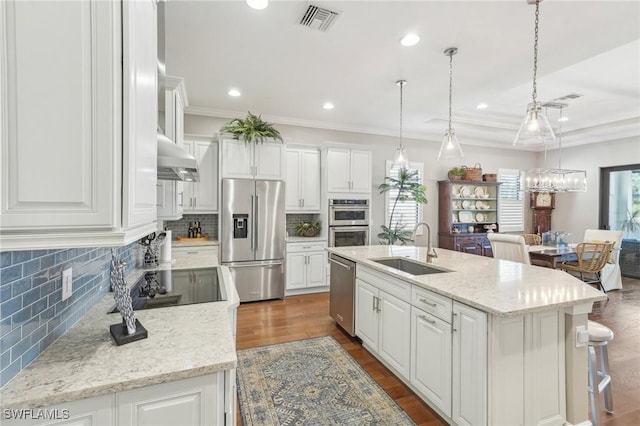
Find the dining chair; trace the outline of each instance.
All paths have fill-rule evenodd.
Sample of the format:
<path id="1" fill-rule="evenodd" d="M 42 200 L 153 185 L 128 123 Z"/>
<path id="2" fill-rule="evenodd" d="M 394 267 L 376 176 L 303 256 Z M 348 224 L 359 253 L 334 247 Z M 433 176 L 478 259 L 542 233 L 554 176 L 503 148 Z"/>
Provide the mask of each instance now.
<path id="1" fill-rule="evenodd" d="M 601 272 L 608 260 L 611 252 L 612 244 L 607 242 L 582 242 L 577 244 L 576 249 L 577 260 L 564 262 L 560 265 L 560 269 L 578 276 L 585 283 L 595 285 L 606 294 L 601 281 Z"/>
<path id="2" fill-rule="evenodd" d="M 520 235 L 512 235 L 496 233 L 488 233 L 487 236 L 490 242 L 494 258 L 513 261 L 526 264 L 530 264 L 530 260 L 524 237 Z"/>
<path id="3" fill-rule="evenodd" d="M 521 234 L 525 241 L 525 244 L 531 246 L 537 245 L 541 245 L 542 241 L 540 236 L 536 234 Z"/>
<path id="4" fill-rule="evenodd" d="M 614 244 L 608 260 L 601 272 L 601 280 L 603 288 L 607 291 L 618 289 L 622 289 L 622 284 L 621 269 L 619 263 L 620 250 L 622 241 L 623 231 L 604 230 L 596 229 L 587 229 L 585 232 L 583 242 L 609 242 Z"/>

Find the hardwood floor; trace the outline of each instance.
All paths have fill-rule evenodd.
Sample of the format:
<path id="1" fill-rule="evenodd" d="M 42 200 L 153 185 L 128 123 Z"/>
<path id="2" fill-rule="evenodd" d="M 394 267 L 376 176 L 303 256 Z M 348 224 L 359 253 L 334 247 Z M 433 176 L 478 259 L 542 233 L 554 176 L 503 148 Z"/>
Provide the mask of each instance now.
<path id="1" fill-rule="evenodd" d="M 600 424 L 608 426 L 617 426 L 640 425 L 640 279 L 623 278 L 623 289 L 609 292 L 609 301 L 595 303 L 589 319 L 602 323 L 614 331 L 614 338 L 608 345 L 609 360 L 612 382 L 614 414 L 608 414 L 604 411 L 603 396 L 599 397 L 600 415 Z"/>
<path id="2" fill-rule="evenodd" d="M 288 297 L 284 300 L 248 303 L 240 305 L 238 312 L 237 350 L 320 336 L 332 335 L 343 347 L 411 417 L 417 425 L 446 425 L 444 421 L 386 368 L 363 348 L 359 342 L 340 330 L 329 316 L 329 305 L 328 293 Z M 623 278 L 623 290 L 610 292 L 608 301 L 595 304 L 590 318 L 612 328 L 616 336 L 609 346 L 610 365 L 613 385 L 614 414 L 608 414 L 601 408 L 601 423 L 607 426 L 640 425 L 640 280 Z M 603 407 L 602 396 L 599 405 Z M 239 414 L 237 424 L 241 424 Z"/>

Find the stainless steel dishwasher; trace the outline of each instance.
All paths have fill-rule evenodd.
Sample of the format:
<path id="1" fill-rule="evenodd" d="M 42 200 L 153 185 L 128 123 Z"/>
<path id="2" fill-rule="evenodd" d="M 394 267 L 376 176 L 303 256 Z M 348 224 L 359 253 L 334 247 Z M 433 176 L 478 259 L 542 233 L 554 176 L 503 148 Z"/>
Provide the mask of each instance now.
<path id="1" fill-rule="evenodd" d="M 355 263 L 349 260 L 331 253 L 330 256 L 331 267 L 330 274 L 330 314 L 339 326 L 352 336 L 355 336 L 355 318 L 354 314 L 355 294 L 355 275 L 356 277 Z"/>

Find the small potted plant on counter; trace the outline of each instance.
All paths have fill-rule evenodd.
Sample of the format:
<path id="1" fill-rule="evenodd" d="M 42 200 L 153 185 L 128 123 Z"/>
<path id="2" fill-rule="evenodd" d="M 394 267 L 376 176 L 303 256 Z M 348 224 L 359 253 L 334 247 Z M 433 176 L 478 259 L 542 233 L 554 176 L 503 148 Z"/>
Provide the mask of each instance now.
<path id="1" fill-rule="evenodd" d="M 321 227 L 320 222 L 314 222 L 312 223 L 306 222 L 302 223 L 296 224 L 296 232 L 299 236 L 310 237 L 315 237 L 320 231 Z"/>
<path id="2" fill-rule="evenodd" d="M 220 130 L 221 133 L 227 133 L 233 135 L 234 139 L 242 139 L 247 143 L 258 142 L 262 143 L 269 138 L 278 141 L 283 142 L 283 139 L 279 131 L 274 128 L 272 124 L 261 119 L 261 116 L 252 114 L 253 113 L 249 112 L 245 119 L 236 118 L 223 126 Z"/>

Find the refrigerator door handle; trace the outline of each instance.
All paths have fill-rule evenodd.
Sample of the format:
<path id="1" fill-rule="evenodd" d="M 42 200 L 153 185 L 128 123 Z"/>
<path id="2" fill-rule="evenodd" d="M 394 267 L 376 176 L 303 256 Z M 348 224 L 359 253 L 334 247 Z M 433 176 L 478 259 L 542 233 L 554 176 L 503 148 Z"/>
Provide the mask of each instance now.
<path id="1" fill-rule="evenodd" d="M 254 241 L 255 239 L 254 235 L 256 231 L 255 220 L 256 220 L 255 215 L 255 206 L 254 195 L 251 195 L 251 231 L 252 233 L 250 237 L 250 249 L 251 251 L 255 251 Z"/>
<path id="2" fill-rule="evenodd" d="M 258 229 L 259 225 L 258 221 L 259 201 L 259 196 L 255 194 L 255 200 L 254 213 L 253 211 L 254 217 L 254 225 L 253 229 L 254 241 L 254 245 L 256 252 L 258 249 Z"/>
<path id="3" fill-rule="evenodd" d="M 231 268 L 244 268 L 260 266 L 270 267 L 279 266 L 283 265 L 283 260 L 275 260 L 271 261 L 265 261 L 243 262 L 226 262 L 222 265 Z"/>

